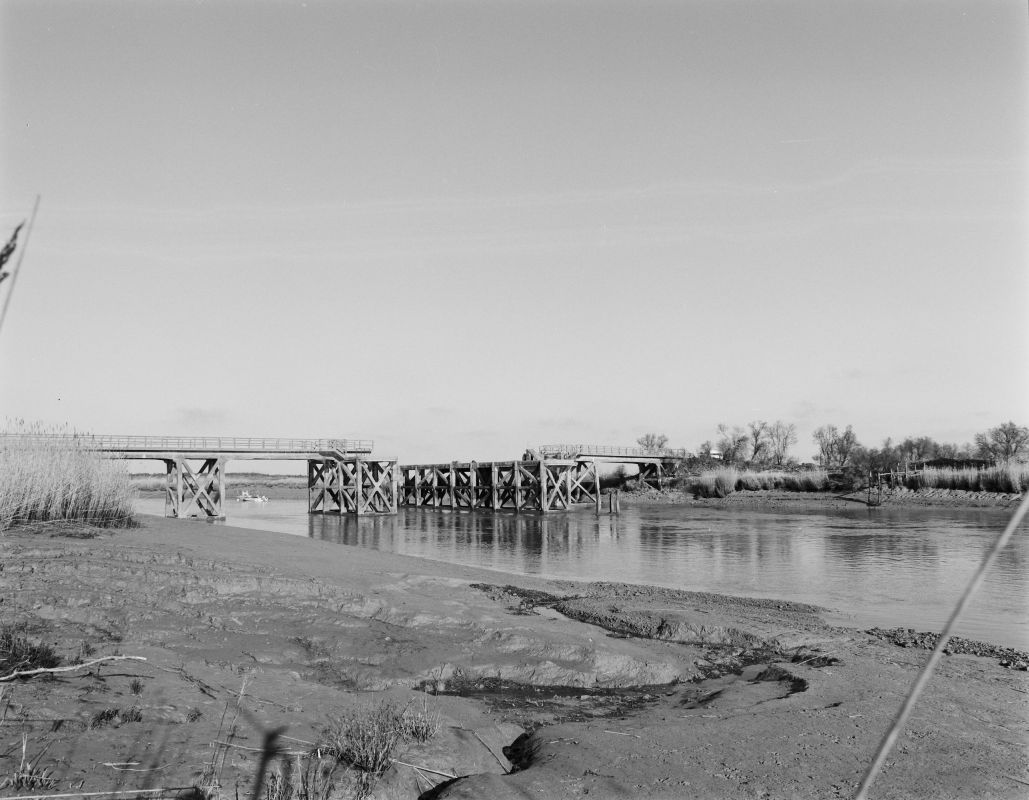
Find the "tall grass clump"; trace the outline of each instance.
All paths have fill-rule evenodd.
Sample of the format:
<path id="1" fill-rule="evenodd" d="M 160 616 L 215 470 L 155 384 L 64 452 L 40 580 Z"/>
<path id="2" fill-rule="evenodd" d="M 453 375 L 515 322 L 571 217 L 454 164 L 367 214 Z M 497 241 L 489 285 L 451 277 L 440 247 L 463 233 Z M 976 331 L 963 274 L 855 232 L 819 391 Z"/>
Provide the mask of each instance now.
<path id="1" fill-rule="evenodd" d="M 724 497 L 736 491 L 750 491 L 779 489 L 790 491 L 805 492 L 826 491 L 830 489 L 828 473 L 821 470 L 799 472 L 736 470 L 730 467 L 706 472 L 687 481 L 686 490 L 700 497 Z"/>
<path id="2" fill-rule="evenodd" d="M 94 526 L 113 527 L 130 525 L 132 521 L 132 504 L 135 494 L 126 471 L 93 448 L 88 437 L 20 424 L 0 435 L 0 531 L 22 524 L 64 522 L 74 522 Z"/>
<path id="3" fill-rule="evenodd" d="M 1021 493 L 1029 489 L 1029 464 L 1007 464 L 982 469 L 972 468 L 926 468 L 918 472 L 907 475 L 904 479 L 904 485 L 911 489 L 940 489 L 1005 493 Z"/>

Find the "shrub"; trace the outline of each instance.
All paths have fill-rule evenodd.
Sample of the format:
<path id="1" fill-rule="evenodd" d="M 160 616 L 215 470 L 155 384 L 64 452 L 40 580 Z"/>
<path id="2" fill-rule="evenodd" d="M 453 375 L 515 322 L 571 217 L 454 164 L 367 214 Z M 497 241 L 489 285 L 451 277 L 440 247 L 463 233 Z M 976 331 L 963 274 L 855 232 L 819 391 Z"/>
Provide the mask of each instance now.
<path id="1" fill-rule="evenodd" d="M 88 438 L 71 434 L 55 433 L 37 426 L 19 425 L 12 433 L 27 434 L 23 437 L 0 437 L 0 532 L 15 525 L 42 522 L 70 521 L 99 526 L 123 526 L 131 524 L 134 494 L 126 471 L 91 447 Z"/>

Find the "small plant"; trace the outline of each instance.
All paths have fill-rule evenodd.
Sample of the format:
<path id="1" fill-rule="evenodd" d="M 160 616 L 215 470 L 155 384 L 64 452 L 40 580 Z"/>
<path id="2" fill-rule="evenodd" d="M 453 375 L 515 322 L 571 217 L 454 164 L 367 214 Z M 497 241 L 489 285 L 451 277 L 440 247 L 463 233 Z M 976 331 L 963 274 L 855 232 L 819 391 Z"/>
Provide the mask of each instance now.
<path id="1" fill-rule="evenodd" d="M 113 708 L 106 708 L 95 713 L 91 718 L 89 724 L 89 729 L 98 729 L 112 722 L 118 718 L 119 709 Z"/>
<path id="2" fill-rule="evenodd" d="M 45 746 L 33 760 L 29 761 L 27 757 L 27 734 L 22 734 L 22 751 L 21 762 L 18 769 L 0 781 L 0 789 L 9 788 L 19 790 L 30 790 L 34 789 L 51 790 L 57 788 L 58 782 L 49 768 L 39 768 L 39 762 L 45 752 Z"/>
<path id="3" fill-rule="evenodd" d="M 191 723 L 195 722 L 200 719 L 202 715 L 201 711 L 197 708 L 193 706 L 186 714 L 186 722 Z"/>
<path id="4" fill-rule="evenodd" d="M 138 696 L 142 694 L 144 687 L 142 680 L 138 678 L 134 678 L 130 684 L 130 690 L 133 695 Z"/>
<path id="5" fill-rule="evenodd" d="M 89 725 L 89 729 L 98 729 L 110 724 L 121 724 L 131 722 L 138 722 L 142 720 L 142 714 L 140 709 L 135 706 L 123 711 L 117 708 L 106 708 L 95 713 L 91 719 Z"/>
<path id="6" fill-rule="evenodd" d="M 0 629 L 0 674 L 8 674 L 15 671 L 57 667 L 60 663 L 61 659 L 49 645 L 33 643 L 23 635 L 24 626 L 2 625 Z"/>
<path id="7" fill-rule="evenodd" d="M 77 658 L 80 662 L 94 655 L 96 651 L 93 645 L 84 639 L 79 646 Z"/>
<path id="8" fill-rule="evenodd" d="M 298 754 L 293 762 L 284 757 L 266 777 L 262 796 L 264 800 L 327 800 L 334 792 L 333 774 L 338 762 L 334 759 L 319 759 L 313 756 L 305 757 Z"/>
<path id="9" fill-rule="evenodd" d="M 126 710 L 119 712 L 119 717 L 122 723 L 134 722 L 138 722 L 142 721 L 142 716 L 141 709 L 138 707 L 134 706 Z"/>
<path id="10" fill-rule="evenodd" d="M 401 709 L 391 700 L 374 705 L 362 706 L 336 719 L 327 733 L 326 750 L 340 761 L 357 770 L 377 777 L 390 767 L 394 750 L 403 738 L 405 709 Z"/>
<path id="11" fill-rule="evenodd" d="M 419 743 L 424 743 L 437 734 L 442 726 L 441 716 L 438 709 L 430 709 L 428 705 L 428 693 L 423 696 L 421 709 L 413 711 L 406 709 L 403 717 L 405 737 Z"/>

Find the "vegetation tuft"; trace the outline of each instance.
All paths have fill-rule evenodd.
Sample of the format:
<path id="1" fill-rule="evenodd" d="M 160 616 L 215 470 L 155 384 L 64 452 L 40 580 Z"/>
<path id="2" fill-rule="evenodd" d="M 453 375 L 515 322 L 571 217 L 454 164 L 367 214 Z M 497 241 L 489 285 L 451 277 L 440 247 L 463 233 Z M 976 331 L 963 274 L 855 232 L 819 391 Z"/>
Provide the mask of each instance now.
<path id="1" fill-rule="evenodd" d="M 421 710 L 412 710 L 410 706 L 402 706 L 388 699 L 375 704 L 360 706 L 334 720 L 325 733 L 323 750 L 345 765 L 360 773 L 359 784 L 367 793 L 373 781 L 391 766 L 394 754 L 399 745 L 406 741 L 425 742 L 439 732 L 441 725 L 440 712 L 429 709 L 427 698 L 423 698 Z"/>
<path id="2" fill-rule="evenodd" d="M 117 708 L 106 708 L 94 714 L 90 721 L 89 726 L 90 729 L 98 729 L 110 724 L 121 724 L 142 721 L 142 715 L 141 710 L 137 707 L 132 707 L 125 710 L 121 710 Z"/>
<path id="3" fill-rule="evenodd" d="M 46 750 L 45 746 L 31 761 L 27 756 L 27 746 L 28 738 L 27 734 L 22 734 L 22 749 L 21 762 L 18 768 L 9 775 L 0 780 L 0 789 L 29 790 L 41 790 L 48 791 L 57 788 L 58 781 L 49 768 L 39 768 L 39 761 Z"/>
<path id="4" fill-rule="evenodd" d="M 21 423 L 7 433 L 27 434 L 24 438 L 0 438 L 0 531 L 19 525 L 70 521 L 99 527 L 124 527 L 132 524 L 132 504 L 135 494 L 125 470 L 90 447 L 88 438 Z"/>
<path id="5" fill-rule="evenodd" d="M 16 671 L 53 668 L 60 664 L 61 659 L 49 645 L 34 643 L 25 636 L 23 627 L 3 624 L 0 628 L 0 674 L 6 675 Z"/>

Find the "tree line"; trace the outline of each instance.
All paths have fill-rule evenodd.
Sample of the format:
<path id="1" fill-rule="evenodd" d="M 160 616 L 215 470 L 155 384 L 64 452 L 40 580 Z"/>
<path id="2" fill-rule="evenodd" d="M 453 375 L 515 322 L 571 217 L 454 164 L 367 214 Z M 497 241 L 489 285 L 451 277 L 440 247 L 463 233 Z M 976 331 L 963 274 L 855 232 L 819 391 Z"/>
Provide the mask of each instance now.
<path id="1" fill-rule="evenodd" d="M 865 447 L 859 441 L 851 425 L 841 428 L 832 423 L 815 429 L 812 439 L 817 451 L 812 456 L 813 463 L 827 470 L 864 472 L 871 470 L 885 471 L 906 464 L 937 460 L 976 461 L 1003 464 L 1026 461 L 1029 457 L 1029 428 L 1009 421 L 975 435 L 973 443 L 960 444 L 939 442 L 929 436 L 909 437 L 896 441 L 887 437 L 880 447 Z M 701 461 L 719 461 L 726 465 L 756 469 L 787 469 L 802 466 L 789 452 L 799 442 L 795 425 L 778 420 L 772 423 L 756 419 L 745 426 L 718 424 L 716 438 L 700 444 L 696 458 Z M 646 450 L 657 450 L 666 446 L 669 438 L 662 434 L 647 433 L 636 441 Z"/>

